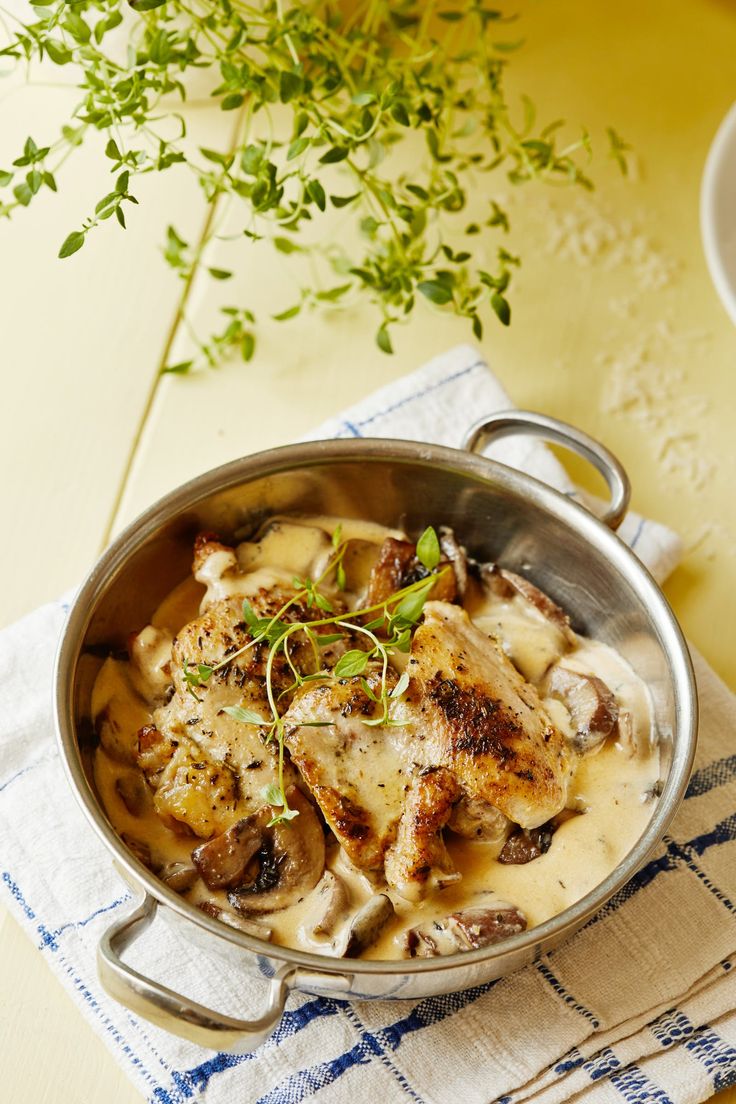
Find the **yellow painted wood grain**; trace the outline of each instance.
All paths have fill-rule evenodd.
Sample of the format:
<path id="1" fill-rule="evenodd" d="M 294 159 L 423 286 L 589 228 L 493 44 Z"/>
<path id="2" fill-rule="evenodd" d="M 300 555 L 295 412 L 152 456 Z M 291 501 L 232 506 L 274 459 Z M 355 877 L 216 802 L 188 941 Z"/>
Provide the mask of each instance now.
<path id="1" fill-rule="evenodd" d="M 508 245 L 523 255 L 510 332 L 489 326 L 482 349 L 516 402 L 574 422 L 606 441 L 631 471 L 636 508 L 679 529 L 688 544 L 687 556 L 666 589 L 687 632 L 719 672 L 736 688 L 736 620 L 730 615 L 736 583 L 733 416 L 736 405 L 736 334 L 712 290 L 701 254 L 697 214 L 699 177 L 710 139 L 735 93 L 736 11 L 726 0 L 622 0 L 614 5 L 565 0 L 521 0 L 523 49 L 509 70 L 516 87 L 531 93 L 549 115 L 587 123 L 599 149 L 606 125 L 612 124 L 635 146 L 639 181 L 625 183 L 599 158 L 591 167 L 599 186 L 591 198 L 532 187 L 508 196 L 514 225 Z M 467 335 L 461 323 L 430 307 L 396 337 L 397 357 L 385 358 L 371 344 L 374 319 L 363 309 L 326 321 L 310 315 L 264 335 L 256 362 L 186 379 L 156 378 L 180 290 L 157 260 L 154 241 L 169 217 L 193 229 L 203 217 L 193 190 L 153 187 L 126 239 L 110 230 L 64 266 L 53 260 L 54 246 L 97 199 L 90 156 L 67 174 L 74 185 L 0 232 L 6 291 L 0 300 L 0 329 L 4 342 L 2 447 L 5 469 L 18 473 L 6 489 L 5 510 L 15 534 L 33 534 L 20 563 L 16 548 L 0 547 L 0 567 L 15 583 L 0 605 L 2 619 L 21 612 L 77 580 L 105 537 L 164 491 L 207 467 L 305 433 L 315 423 Z M 4 1093 L 27 1104 L 133 1104 L 141 1099 L 63 992 L 35 949 L 7 916 L 0 930 L 0 1040 Z M 237 290 L 263 308 L 289 294 L 289 272 L 279 259 L 245 254 Z M 36 90 L 0 127 L 0 155 L 64 108 Z M 211 288 L 198 284 L 190 302 L 192 322 L 205 330 L 217 307 Z M 209 146 L 224 138 L 220 114 L 202 108 L 198 116 Z M 481 211 L 493 191 L 482 178 L 471 205 Z M 187 353 L 187 337 L 180 330 L 171 352 L 176 360 Z M 637 384 L 623 403 L 619 387 L 633 376 Z M 721 1104 L 736 1104 L 733 1090 L 720 1095 Z M 641 395 L 652 392 L 649 412 Z"/>

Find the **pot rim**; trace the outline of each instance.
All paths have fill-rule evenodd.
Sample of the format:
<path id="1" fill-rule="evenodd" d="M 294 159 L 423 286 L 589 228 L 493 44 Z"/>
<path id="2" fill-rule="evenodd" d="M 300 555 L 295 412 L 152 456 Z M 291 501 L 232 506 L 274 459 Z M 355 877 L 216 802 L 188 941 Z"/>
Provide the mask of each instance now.
<path id="1" fill-rule="evenodd" d="M 70 786 L 88 821 L 114 858 L 124 877 L 184 918 L 212 934 L 255 955 L 298 965 L 311 973 L 335 975 L 405 975 L 446 970 L 508 956 L 534 946 L 538 953 L 546 942 L 580 926 L 625 885 L 653 853 L 672 820 L 685 793 L 695 753 L 697 724 L 697 698 L 694 674 L 685 639 L 669 605 L 652 576 L 620 538 L 579 503 L 537 479 L 484 456 L 449 447 L 399 439 L 361 438 L 312 441 L 265 450 L 211 469 L 163 496 L 130 523 L 95 563 L 74 598 L 58 648 L 54 674 L 54 717 L 60 755 Z M 94 606 L 114 581 L 130 553 L 142 545 L 160 525 L 212 495 L 250 481 L 300 467 L 309 468 L 359 460 L 363 462 L 392 461 L 447 468 L 469 478 L 492 483 L 528 499 L 580 533 L 605 553 L 613 568 L 627 577 L 645 606 L 672 668 L 675 704 L 674 732 L 678 732 L 668 777 L 653 814 L 639 840 L 604 880 L 572 905 L 545 922 L 489 947 L 431 959 L 347 960 L 276 945 L 244 934 L 208 916 L 167 887 L 132 855 L 108 821 L 84 771 L 77 742 L 72 708 L 74 676 Z"/>

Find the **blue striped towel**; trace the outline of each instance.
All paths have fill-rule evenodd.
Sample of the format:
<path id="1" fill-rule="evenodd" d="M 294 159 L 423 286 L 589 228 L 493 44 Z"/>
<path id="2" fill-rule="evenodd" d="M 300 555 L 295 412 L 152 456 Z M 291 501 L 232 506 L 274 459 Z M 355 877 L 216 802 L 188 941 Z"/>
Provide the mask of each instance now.
<path id="1" fill-rule="evenodd" d="M 105 996 L 95 974 L 95 948 L 104 927 L 130 906 L 127 892 L 68 791 L 53 741 L 49 688 L 53 655 L 67 607 L 61 602 L 46 606 L 0 635 L 0 837 L 3 841 L 1 876 L 7 902 L 71 995 L 149 1100 L 158 1104 L 205 1101 L 209 1104 L 284 1104 L 308 1100 L 323 1104 L 415 1101 L 430 1104 L 488 1104 L 493 1101 L 553 1104 L 578 1095 L 587 1102 L 691 1104 L 736 1080 L 736 879 L 736 700 L 696 656 L 702 716 L 697 765 L 681 811 L 654 858 L 624 890 L 570 941 L 514 976 L 471 990 L 410 1003 L 355 1003 L 293 994 L 277 1032 L 251 1056 L 214 1055 L 167 1035 L 132 1016 Z M 321 428 L 321 434 L 400 436 L 457 444 L 470 418 L 511 404 L 474 350 L 462 347 L 440 358 Z M 172 945 L 170 931 L 159 924 L 134 952 L 136 965 L 206 1003 L 244 1017 L 256 1014 L 265 998 L 259 983 L 212 962 L 205 973 L 196 950 Z M 624 532 L 643 560 L 661 579 L 677 560 L 678 542 L 665 528 L 635 519 Z M 497 456 L 573 492 L 553 458 L 538 442 L 507 440 L 495 447 Z"/>

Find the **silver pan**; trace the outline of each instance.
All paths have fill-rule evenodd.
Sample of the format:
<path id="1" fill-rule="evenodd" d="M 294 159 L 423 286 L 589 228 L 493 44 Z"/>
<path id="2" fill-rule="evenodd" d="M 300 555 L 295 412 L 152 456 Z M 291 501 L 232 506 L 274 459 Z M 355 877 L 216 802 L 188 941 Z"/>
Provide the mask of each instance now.
<path id="1" fill-rule="evenodd" d="M 614 533 L 626 513 L 630 489 L 624 470 L 608 450 L 576 429 L 538 414 L 516 412 L 493 415 L 472 427 L 462 450 L 395 440 L 369 439 L 312 442 L 258 453 L 206 473 L 163 498 L 126 529 L 95 565 L 74 601 L 57 657 L 55 703 L 60 749 L 70 784 L 89 821 L 139 899 L 130 913 L 110 926 L 99 944 L 98 964 L 102 984 L 113 998 L 162 1028 L 207 1047 L 244 1051 L 253 1049 L 276 1027 L 291 989 L 346 999 L 416 999 L 476 986 L 517 970 L 571 935 L 632 877 L 653 851 L 674 816 L 686 788 L 695 749 L 697 708 L 692 668 L 684 640 L 665 598 L 644 567 Z M 443 958 L 402 961 L 348 961 L 272 945 L 213 920 L 164 885 L 127 849 L 110 825 L 94 787 L 91 767 L 94 743 L 89 698 L 101 651 L 124 647 L 129 633 L 138 630 L 161 600 L 189 571 L 193 536 L 203 528 L 242 539 L 274 512 L 317 513 L 359 517 L 417 532 L 429 523 L 452 525 L 472 556 L 522 572 L 571 614 L 574 627 L 617 648 L 649 685 L 661 750 L 661 793 L 652 818 L 637 844 L 602 883 L 563 913 L 496 946 Z M 225 957 L 231 969 L 265 980 L 263 1015 L 247 1022 L 204 1007 L 135 970 L 122 958 L 126 949 L 158 915 L 169 928 L 166 939 L 196 944 L 202 956 Z M 602 519 L 541 482 L 477 454 L 493 439 L 522 431 L 564 444 L 594 464 L 607 480 L 611 498 Z"/>

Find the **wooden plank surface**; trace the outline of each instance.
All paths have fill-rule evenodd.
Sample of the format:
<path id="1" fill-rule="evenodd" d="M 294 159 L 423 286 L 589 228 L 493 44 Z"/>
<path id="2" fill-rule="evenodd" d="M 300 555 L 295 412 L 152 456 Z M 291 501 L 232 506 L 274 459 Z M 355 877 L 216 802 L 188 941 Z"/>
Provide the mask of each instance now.
<path id="1" fill-rule="evenodd" d="M 607 441 L 633 475 L 635 507 L 674 526 L 687 537 L 688 554 L 666 588 L 686 631 L 718 671 L 736 688 L 736 620 L 724 616 L 736 587 L 736 520 L 733 509 L 736 336 L 710 285 L 700 251 L 697 212 L 699 176 L 710 139 L 733 97 L 736 14 L 728 4 L 626 0 L 614 6 L 524 0 L 522 31 L 528 42 L 512 66 L 515 81 L 558 115 L 587 122 L 597 143 L 610 122 L 636 147 L 641 177 L 635 184 L 619 181 L 610 165 L 594 165 L 600 188 L 592 199 L 533 188 L 509 196 L 514 228 L 510 244 L 524 256 L 510 332 L 490 327 L 483 350 L 516 402 L 570 420 Z M 256 361 L 184 379 L 156 376 L 182 290 L 155 252 L 165 222 L 174 221 L 194 235 L 204 216 L 195 190 L 182 179 L 174 189 L 154 180 L 125 237 L 110 227 L 65 265 L 53 259 L 61 237 L 76 225 L 103 190 L 93 181 L 95 158 L 84 153 L 67 175 L 72 184 L 0 231 L 5 292 L 0 299 L 0 331 L 4 337 L 2 447 L 5 469 L 20 473 L 6 487 L 6 512 L 15 533 L 32 534 L 21 558 L 4 541 L 0 565 L 15 582 L 2 596 L 0 618 L 6 621 L 76 582 L 107 537 L 168 488 L 217 463 L 301 435 L 319 421 L 467 335 L 461 323 L 430 307 L 396 338 L 397 357 L 384 358 L 371 343 L 374 321 L 364 309 L 327 320 L 310 315 L 264 334 Z M 36 1104 L 133 1104 L 141 1099 L 52 977 L 40 954 L 6 915 L 0 930 L 0 1049 L 7 1098 Z M 0 166 L 30 132 L 38 139 L 64 112 L 64 94 L 38 88 L 0 104 Z M 290 284 L 282 261 L 244 258 L 236 292 L 265 307 Z M 191 124 L 210 146 L 228 141 L 222 115 L 202 106 L 193 110 Z M 217 307 L 210 287 L 193 287 L 190 320 L 204 330 Z M 181 329 L 171 355 L 181 360 L 189 346 Z M 471 202 L 479 207 L 487 201 L 485 182 Z"/>

